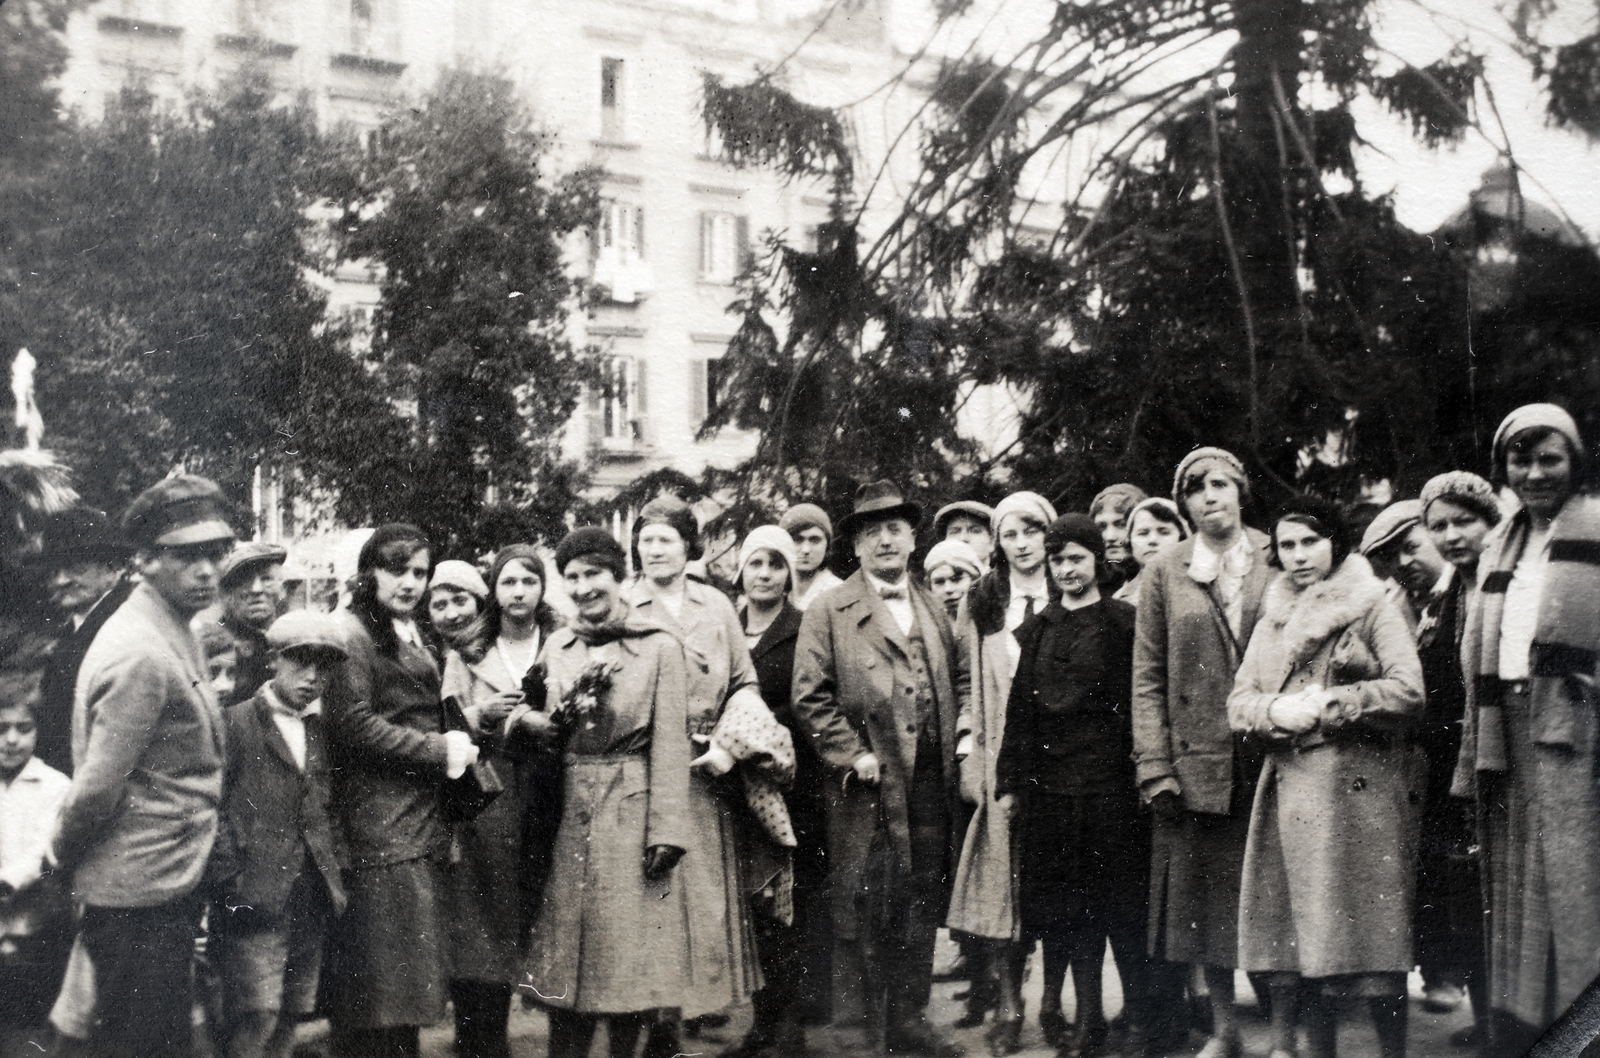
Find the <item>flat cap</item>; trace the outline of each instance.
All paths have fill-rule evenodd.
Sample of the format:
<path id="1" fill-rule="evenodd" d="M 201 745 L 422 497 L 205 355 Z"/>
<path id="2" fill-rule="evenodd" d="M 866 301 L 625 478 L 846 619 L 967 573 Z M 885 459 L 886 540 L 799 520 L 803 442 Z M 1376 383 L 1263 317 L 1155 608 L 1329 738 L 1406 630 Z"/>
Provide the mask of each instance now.
<path id="1" fill-rule="evenodd" d="M 169 477 L 148 488 L 133 500 L 122 519 L 123 531 L 129 542 L 137 548 L 182 545 L 232 539 L 236 536 L 227 518 L 227 503 L 219 487 L 208 478 L 181 474 Z"/>
<path id="2" fill-rule="evenodd" d="M 220 568 L 218 581 L 221 588 L 227 590 L 244 580 L 246 576 L 265 566 L 285 564 L 288 556 L 287 549 L 280 545 L 261 541 L 247 541 L 237 545 L 224 560 Z"/>
<path id="3" fill-rule="evenodd" d="M 293 610 L 279 617 L 266 631 L 266 640 L 271 650 L 312 649 L 336 654 L 342 659 L 348 657 L 347 642 L 339 619 L 333 615 L 307 610 Z"/>
<path id="4" fill-rule="evenodd" d="M 780 518 L 778 526 L 792 534 L 812 526 L 821 529 L 831 542 L 834 532 L 831 520 L 822 507 L 812 503 L 800 503 L 789 507 Z"/>
<path id="5" fill-rule="evenodd" d="M 949 521 L 958 514 L 963 514 L 978 520 L 992 529 L 994 512 L 991 507 L 978 501 L 963 500 L 946 504 L 935 513 L 933 524 L 935 538 L 943 539 Z"/>
<path id="6" fill-rule="evenodd" d="M 1421 521 L 1422 507 L 1420 500 L 1413 499 L 1396 502 L 1380 511 L 1364 532 L 1358 550 L 1363 556 L 1367 556 L 1398 540 Z"/>

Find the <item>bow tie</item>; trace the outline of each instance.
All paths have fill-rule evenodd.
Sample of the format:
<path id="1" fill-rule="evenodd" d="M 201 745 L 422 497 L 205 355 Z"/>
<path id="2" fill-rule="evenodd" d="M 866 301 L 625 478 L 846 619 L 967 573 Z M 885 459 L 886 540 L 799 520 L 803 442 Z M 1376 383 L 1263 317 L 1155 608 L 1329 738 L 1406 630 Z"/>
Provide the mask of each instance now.
<path id="1" fill-rule="evenodd" d="M 908 599 L 907 589 L 903 586 L 890 586 L 879 589 L 879 593 L 881 598 L 887 601 L 904 600 Z"/>

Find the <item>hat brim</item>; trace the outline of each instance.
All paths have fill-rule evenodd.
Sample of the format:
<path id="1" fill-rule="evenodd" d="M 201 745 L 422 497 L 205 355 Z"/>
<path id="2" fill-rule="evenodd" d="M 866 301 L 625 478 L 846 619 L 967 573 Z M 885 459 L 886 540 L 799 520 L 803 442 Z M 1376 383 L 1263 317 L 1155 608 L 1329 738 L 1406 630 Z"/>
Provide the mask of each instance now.
<path id="1" fill-rule="evenodd" d="M 1364 556 L 1370 556 L 1398 542 L 1408 533 L 1420 524 L 1417 520 L 1408 520 L 1401 523 L 1377 539 L 1362 545 L 1359 552 Z"/>
<path id="2" fill-rule="evenodd" d="M 839 539 L 850 541 L 853 545 L 855 535 L 863 525 L 873 522 L 902 518 L 908 521 L 914 530 L 920 525 L 922 517 L 922 508 L 918 505 L 907 501 L 875 509 L 869 508 L 854 512 L 840 519 L 837 528 L 837 535 Z"/>
<path id="3" fill-rule="evenodd" d="M 266 566 L 285 566 L 287 556 L 259 555 L 240 561 L 219 578 L 219 586 L 225 588 L 241 580 L 247 574 Z"/>
<path id="4" fill-rule="evenodd" d="M 168 529 L 150 542 L 155 546 L 166 547 L 202 543 L 225 539 L 235 539 L 235 534 L 231 526 L 219 519 L 209 519 L 202 521 Z"/>
<path id="5" fill-rule="evenodd" d="M 328 655 L 340 662 L 348 660 L 349 652 L 344 646 L 324 641 L 300 641 L 270 648 L 279 653 L 290 651 L 299 651 L 314 652 Z"/>

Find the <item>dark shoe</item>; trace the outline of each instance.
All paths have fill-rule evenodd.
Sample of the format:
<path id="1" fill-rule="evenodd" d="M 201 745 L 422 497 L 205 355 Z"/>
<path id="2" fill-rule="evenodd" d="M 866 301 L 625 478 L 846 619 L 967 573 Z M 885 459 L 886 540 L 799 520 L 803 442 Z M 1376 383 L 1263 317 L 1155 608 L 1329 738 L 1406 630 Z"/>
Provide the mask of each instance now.
<path id="1" fill-rule="evenodd" d="M 885 1035 L 885 1051 L 891 1055 L 917 1055 L 926 1058 L 959 1058 L 964 1053 L 959 1047 L 937 1035 L 928 1024 L 920 1022 L 909 1022 L 890 1029 Z"/>
<path id="2" fill-rule="evenodd" d="M 988 1034 L 988 1041 L 992 1058 L 1007 1058 L 1020 1050 L 1020 1039 L 1024 1017 L 1020 1013 L 1012 1017 L 997 1019 Z"/>
<path id="3" fill-rule="evenodd" d="M 1109 1034 L 1109 1026 L 1103 1018 L 1097 1018 L 1079 1025 L 1068 1048 L 1062 1053 L 1069 1053 L 1076 1058 L 1096 1058 L 1104 1052 Z"/>
<path id="4" fill-rule="evenodd" d="M 958 1029 L 969 1029 L 982 1025 L 985 1020 L 985 1013 L 983 1009 L 969 1006 L 965 1012 L 954 1022 L 954 1027 Z"/>
<path id="5" fill-rule="evenodd" d="M 952 961 L 949 965 L 935 970 L 933 977 L 934 982 L 943 982 L 959 980 L 967 980 L 969 976 L 969 961 L 963 953 Z"/>
<path id="6" fill-rule="evenodd" d="M 1052 1048 L 1060 1049 L 1066 1043 L 1071 1027 L 1060 1008 L 1042 1009 L 1039 1016 L 1040 1026 L 1047 1044 Z"/>
<path id="7" fill-rule="evenodd" d="M 754 1058 L 767 1052 L 775 1046 L 776 1038 L 768 1033 L 752 1030 L 741 1040 L 731 1047 L 721 1052 L 721 1058 Z"/>

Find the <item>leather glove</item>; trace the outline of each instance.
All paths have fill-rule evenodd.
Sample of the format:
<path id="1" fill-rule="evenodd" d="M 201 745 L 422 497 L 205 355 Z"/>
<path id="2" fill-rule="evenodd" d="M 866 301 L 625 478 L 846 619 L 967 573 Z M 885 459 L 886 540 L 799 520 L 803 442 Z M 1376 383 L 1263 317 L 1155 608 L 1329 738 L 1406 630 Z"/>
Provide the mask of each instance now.
<path id="1" fill-rule="evenodd" d="M 1157 794 L 1151 801 L 1151 809 L 1154 816 L 1164 822 L 1171 822 L 1177 820 L 1182 814 L 1183 810 L 1182 801 L 1178 794 L 1168 790 Z"/>
<path id="2" fill-rule="evenodd" d="M 684 849 L 668 845 L 654 845 L 645 850 L 644 873 L 647 880 L 657 881 L 669 874 L 684 854 Z"/>

